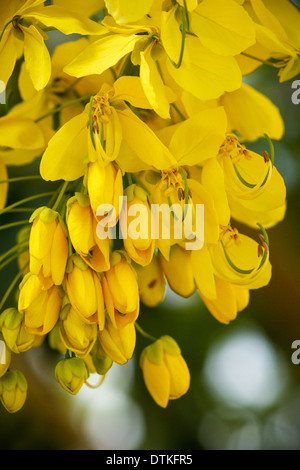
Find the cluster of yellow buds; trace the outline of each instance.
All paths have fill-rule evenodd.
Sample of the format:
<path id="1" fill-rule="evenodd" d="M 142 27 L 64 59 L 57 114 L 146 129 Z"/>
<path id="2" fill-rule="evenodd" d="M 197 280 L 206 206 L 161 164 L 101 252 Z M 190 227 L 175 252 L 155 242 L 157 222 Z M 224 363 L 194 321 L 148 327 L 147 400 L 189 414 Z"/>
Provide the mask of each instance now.
<path id="1" fill-rule="evenodd" d="M 162 303 L 168 287 L 185 299 L 197 292 L 208 310 L 220 323 L 229 324 L 248 304 L 250 291 L 268 285 L 271 275 L 270 248 L 267 230 L 284 219 L 286 205 L 286 191 L 284 181 L 275 166 L 273 141 L 282 139 L 284 126 L 279 110 L 266 96 L 242 80 L 264 64 L 277 69 L 281 82 L 300 73 L 300 10 L 289 1 L 273 2 L 266 0 L 107 0 L 76 2 L 69 0 L 22 0 L 8 0 L 0 12 L 0 81 L 8 88 L 17 82 L 19 99 L 11 105 L 7 103 L 0 119 L 0 215 L 42 197 L 49 197 L 49 202 L 33 211 L 30 219 L 1 226 L 1 230 L 25 224 L 17 234 L 17 244 L 0 256 L 0 270 L 16 259 L 19 270 L 0 302 L 0 338 L 6 360 L 0 362 L 0 401 L 10 413 L 23 407 L 27 393 L 27 382 L 21 371 L 10 370 L 14 355 L 43 346 L 45 341 L 61 355 L 53 375 L 66 391 L 76 395 L 92 374 L 98 374 L 102 381 L 114 363 L 122 366 L 134 356 L 138 331 L 146 344 L 141 356 L 140 363 L 146 388 L 157 404 L 162 407 L 185 394 L 189 388 L 190 374 L 177 342 L 167 335 L 156 338 L 143 330 L 143 305 L 154 308 Z M 6 205 L 8 188 L 15 180 L 24 181 L 37 178 L 47 187 L 59 181 L 58 188 Z M 39 174 L 17 179 L 7 177 L 11 166 L 26 165 L 40 158 Z M 62 41 L 50 56 L 46 41 L 52 30 L 83 36 L 79 39 Z M 247 142 L 264 139 L 268 149 L 261 155 L 247 148 Z M 239 232 L 235 223 L 243 224 L 257 231 L 254 239 Z M 5 308 L 9 295 L 16 291 L 16 304 Z"/>

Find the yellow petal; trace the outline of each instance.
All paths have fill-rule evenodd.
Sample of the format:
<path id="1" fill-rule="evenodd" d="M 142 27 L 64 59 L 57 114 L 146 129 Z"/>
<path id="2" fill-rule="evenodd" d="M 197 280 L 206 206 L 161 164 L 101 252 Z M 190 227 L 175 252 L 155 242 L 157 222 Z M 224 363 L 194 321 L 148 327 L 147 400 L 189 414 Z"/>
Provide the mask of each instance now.
<path id="1" fill-rule="evenodd" d="M 51 5 L 50 6 L 34 8 L 22 14 L 23 18 L 30 17 L 36 19 L 46 26 L 50 27 L 54 27 L 66 35 L 72 34 L 91 35 L 103 34 L 103 27 L 95 21 L 91 20 L 85 15 L 83 16 L 80 14 L 62 7 Z"/>
<path id="2" fill-rule="evenodd" d="M 241 198 L 235 197 L 229 193 L 229 200 L 232 217 L 241 222 L 249 226 L 257 228 L 257 223 L 261 223 L 266 228 L 271 227 L 283 220 L 286 210 L 286 187 L 283 179 L 275 167 L 273 167 L 272 176 L 264 191 L 253 199 L 243 200 Z"/>
<path id="3" fill-rule="evenodd" d="M 197 97 L 202 100 L 207 100 L 219 98 L 225 91 L 233 91 L 239 88 L 242 83 L 242 77 L 240 69 L 236 61 L 233 57 L 226 57 L 215 54 L 202 46 L 199 39 L 190 35 L 185 40 L 185 51 L 181 67 L 177 69 L 168 60 L 168 70 L 170 74 L 179 85 Z"/>
<path id="4" fill-rule="evenodd" d="M 130 23 L 135 22 L 143 18 L 147 14 L 148 14 L 152 5 L 153 0 L 144 0 L 141 2 L 137 2 L 134 0 L 104 0 L 109 14 L 112 15 L 116 22 L 121 24 L 124 23 Z"/>
<path id="5" fill-rule="evenodd" d="M 164 119 L 168 119 L 170 117 L 169 106 L 169 101 L 166 94 L 165 86 L 163 82 L 157 67 L 156 63 L 151 56 L 152 44 L 145 50 L 140 53 L 141 62 L 140 67 L 140 75 L 142 86 L 147 97 L 153 109 L 158 115 Z"/>
<path id="6" fill-rule="evenodd" d="M 223 108 L 219 107 L 202 111 L 181 123 L 176 129 L 170 141 L 169 148 L 170 152 L 176 157 L 178 164 L 191 166 L 199 164 L 203 161 L 218 155 L 219 148 L 225 138 L 227 119 Z"/>
<path id="7" fill-rule="evenodd" d="M 210 158 L 203 166 L 201 176 L 201 182 L 205 189 L 210 193 L 213 198 L 214 204 L 218 217 L 220 226 L 221 225 L 227 226 L 229 224 L 231 215 L 226 192 L 225 187 L 224 174 L 222 169 L 216 158 Z"/>
<path id="8" fill-rule="evenodd" d="M 140 77 L 130 76 L 123 76 L 114 82 L 114 88 L 115 91 L 114 100 L 120 100 L 129 102 L 132 106 L 139 108 L 146 109 L 151 109 L 151 104 L 146 96 L 142 86 Z"/>
<path id="9" fill-rule="evenodd" d="M 167 261 L 161 256 L 161 265 L 164 273 L 167 279 L 169 285 L 174 292 L 183 297 L 190 297 L 195 291 L 196 286 L 194 280 L 194 275 L 191 262 L 191 252 L 183 249 L 178 245 L 174 245 L 176 246 L 172 247 L 169 261 Z"/>
<path id="10" fill-rule="evenodd" d="M 201 250 L 193 250 L 191 253 L 191 263 L 194 277 L 196 285 L 200 292 L 206 297 L 210 299 L 215 299 L 217 295 L 215 282 L 214 271 L 213 266 L 209 252 L 205 244 Z"/>
<path id="11" fill-rule="evenodd" d="M 131 111 L 127 109 L 117 112 L 122 126 L 124 142 L 130 147 L 140 160 L 158 169 L 168 168 L 176 164 L 176 161 L 167 148 L 162 143 L 150 128 Z M 120 165 L 122 169 L 122 160 L 120 157 Z"/>
<path id="12" fill-rule="evenodd" d="M 203 45 L 217 54 L 234 56 L 249 47 L 255 43 L 255 30 L 253 21 L 243 7 L 240 7 L 234 0 L 226 0 L 226 3 L 222 0 L 203 0 L 193 12 L 191 15 L 191 26 L 192 30 L 199 38 Z"/>
<path id="13" fill-rule="evenodd" d="M 144 380 L 147 388 L 150 394 L 156 403 L 160 406 L 164 408 L 168 405 L 170 386 L 170 378 L 168 370 L 164 362 L 158 365 L 151 362 L 145 356 L 142 366 Z"/>
<path id="14" fill-rule="evenodd" d="M 170 399 L 175 399 L 179 398 L 187 392 L 189 388 L 190 382 L 190 375 L 188 367 L 185 361 L 181 355 L 172 355 L 166 353 L 164 357 L 164 362 L 166 363 L 170 376 Z"/>
<path id="15" fill-rule="evenodd" d="M 35 26 L 31 25 L 27 28 L 20 26 L 24 34 L 24 52 L 25 64 L 34 86 L 37 90 L 41 90 L 48 84 L 51 74 L 51 58 L 43 38 L 41 34 Z"/>
<path id="16" fill-rule="evenodd" d="M 44 136 L 39 125 L 32 120 L 11 114 L 0 118 L 0 145 L 4 147 L 9 147 L 15 149 L 30 150 L 43 148 L 45 145 L 45 141 Z"/>
<path id="17" fill-rule="evenodd" d="M 217 298 L 214 300 L 210 300 L 200 293 L 201 297 L 211 314 L 220 322 L 224 324 L 228 324 L 236 318 L 238 310 L 237 309 L 237 304 L 236 295 L 234 287 L 230 284 L 220 279 L 216 279 L 216 284 Z"/>
<path id="18" fill-rule="evenodd" d="M 53 239 L 51 254 L 51 273 L 53 281 L 55 285 L 61 285 L 64 278 L 68 255 L 68 243 L 64 232 L 59 222 L 55 231 Z"/>
<path id="19" fill-rule="evenodd" d="M 167 12 L 161 12 L 162 19 L 161 34 L 161 40 L 168 57 L 176 63 L 178 63 L 181 46 L 182 39 L 182 35 L 180 31 L 180 26 L 176 18 L 176 14 L 178 10 L 177 5 L 176 5 Z"/>
<path id="20" fill-rule="evenodd" d="M 40 168 L 41 175 L 43 179 L 53 181 L 63 179 L 67 181 L 72 181 L 77 179 L 84 175 L 85 171 L 85 167 L 84 160 L 87 155 L 88 132 L 87 127 L 88 118 L 86 114 L 82 113 L 69 121 L 58 131 L 50 141 L 41 161 Z"/>
<path id="21" fill-rule="evenodd" d="M 117 62 L 134 49 L 135 43 L 141 38 L 135 34 L 125 35 L 120 34 L 116 35 L 112 35 L 109 35 L 93 42 L 72 61 L 64 68 L 64 72 L 72 76 L 80 77 L 92 74 L 101 74 L 110 67 L 114 66 Z"/>
<path id="22" fill-rule="evenodd" d="M 240 89 L 230 93 L 225 93 L 221 98 L 221 102 L 225 109 L 228 119 L 228 132 L 238 132 L 241 137 L 248 141 L 255 140 L 262 137 L 266 134 L 272 139 L 280 140 L 284 132 L 284 123 L 279 110 L 267 97 L 247 84 L 243 84 Z"/>
<path id="23" fill-rule="evenodd" d="M 70 11 L 75 12 L 83 16 L 87 17 L 91 17 L 95 13 L 103 9 L 105 5 L 104 0 L 85 0 L 83 3 L 82 0 L 52 0 L 52 4 L 56 6 L 62 7 Z"/>
<path id="24" fill-rule="evenodd" d="M 4 33 L 0 45 L 0 61 L 1 65 L 0 74 L 0 80 L 7 84 L 8 81 L 13 72 L 17 58 L 17 53 L 16 42 L 19 40 L 15 38 L 14 31 L 13 27 L 8 27 Z"/>

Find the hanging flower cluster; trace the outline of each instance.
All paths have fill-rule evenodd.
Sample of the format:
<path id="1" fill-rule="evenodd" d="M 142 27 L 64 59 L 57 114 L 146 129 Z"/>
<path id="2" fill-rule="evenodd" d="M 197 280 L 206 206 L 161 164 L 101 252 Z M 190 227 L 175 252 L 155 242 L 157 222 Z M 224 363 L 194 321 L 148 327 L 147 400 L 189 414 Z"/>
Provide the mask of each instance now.
<path id="1" fill-rule="evenodd" d="M 0 303 L 0 338 L 4 348 L 0 370 L 0 401 L 9 412 L 19 411 L 26 399 L 27 383 L 22 372 L 10 368 L 14 355 L 39 347 L 45 341 L 62 356 L 53 372 L 57 380 L 70 394 L 76 394 L 95 372 L 102 381 L 114 363 L 123 365 L 134 355 L 137 331 L 148 342 L 139 360 L 146 387 L 157 404 L 165 408 L 170 400 L 181 397 L 189 389 L 190 373 L 177 342 L 167 334 L 156 338 L 144 331 L 142 306 L 155 307 L 163 301 L 167 285 L 179 295 L 188 298 L 197 291 L 208 310 L 218 321 L 228 325 L 248 304 L 250 291 L 268 285 L 271 275 L 270 248 L 267 230 L 284 219 L 286 204 L 285 184 L 275 165 L 272 140 L 280 140 L 285 132 L 279 111 L 266 96 L 246 83 L 246 77 L 263 64 L 276 68 L 281 82 L 300 73 L 300 12 L 290 1 L 252 0 L 87 0 L 81 3 L 68 0 L 55 0 L 45 6 L 43 0 L 9 0 L 0 6 L 0 80 L 8 87 L 13 75 L 21 99 L 0 117 L 0 213 L 6 213 L 40 197 L 48 197 L 49 203 L 33 210 L 29 220 L 14 222 L 26 225 L 18 232 L 16 244 L 0 256 L 0 269 L 17 258 L 19 271 Z M 44 181 L 45 192 L 6 206 L 7 186 L 16 179 L 8 178 L 7 167 L 30 163 L 40 157 L 39 174 L 31 177 Z M 77 34 L 79 39 L 61 42 L 50 56 L 46 44 L 51 30 L 58 30 L 64 35 Z M 260 155 L 248 149 L 247 143 L 263 138 L 267 149 Z M 253 238 L 237 230 L 237 223 L 255 229 Z M 7 307 L 6 302 L 14 291 L 17 303 Z M 47 188 L 58 182 L 56 192 Z"/>

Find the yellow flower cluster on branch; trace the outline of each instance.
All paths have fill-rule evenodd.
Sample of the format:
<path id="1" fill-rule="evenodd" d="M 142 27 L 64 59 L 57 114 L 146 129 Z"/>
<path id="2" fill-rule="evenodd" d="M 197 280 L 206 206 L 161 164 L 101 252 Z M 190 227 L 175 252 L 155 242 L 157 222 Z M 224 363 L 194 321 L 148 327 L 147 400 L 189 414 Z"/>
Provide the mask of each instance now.
<path id="1" fill-rule="evenodd" d="M 264 64 L 275 68 L 282 83 L 300 72 L 300 12 L 290 1 L 252 0 L 92 0 L 80 1 L 54 0 L 46 5 L 43 0 L 10 0 L 0 5 L 0 79 L 8 90 L 14 84 L 20 97 L 12 106 L 6 105 L 0 117 L 0 214 L 9 212 L 41 197 L 48 197 L 49 203 L 33 210 L 30 219 L 14 223 L 27 226 L 18 232 L 16 245 L 0 256 L 1 269 L 14 260 L 18 261 L 18 272 L 0 302 L 0 337 L 6 348 L 6 365 L 0 364 L 0 400 L 10 413 L 23 407 L 27 392 L 27 382 L 21 371 L 10 370 L 11 356 L 41 346 L 45 341 L 61 355 L 54 372 L 55 379 L 70 393 L 75 395 L 95 372 L 103 379 L 114 363 L 123 365 L 134 356 L 138 331 L 147 343 L 139 360 L 146 387 L 157 404 L 162 407 L 185 394 L 189 388 L 190 374 L 177 342 L 167 335 L 155 337 L 143 331 L 143 305 L 153 308 L 163 301 L 168 286 L 180 296 L 188 298 L 196 291 L 211 314 L 220 322 L 228 325 L 248 304 L 250 291 L 266 286 L 271 279 L 270 246 L 267 230 L 283 220 L 286 207 L 286 185 L 277 169 L 272 140 L 283 139 L 284 125 L 279 110 L 267 97 L 247 83 L 247 76 Z M 6 201 L 10 183 L 39 178 L 46 190 L 7 206 Z M 40 158 L 38 175 L 16 179 L 7 177 L 10 166 L 24 166 Z M 54 29 L 66 36 L 50 56 L 47 41 Z M 263 139 L 267 147 L 261 155 L 247 148 L 247 142 Z M 254 230 L 254 237 L 241 233 L 243 224 Z M 11 292 L 16 292 L 16 305 L 6 306 Z M 49 182 L 60 182 L 57 191 L 48 190 Z M 67 37 L 77 33 L 78 39 Z"/>

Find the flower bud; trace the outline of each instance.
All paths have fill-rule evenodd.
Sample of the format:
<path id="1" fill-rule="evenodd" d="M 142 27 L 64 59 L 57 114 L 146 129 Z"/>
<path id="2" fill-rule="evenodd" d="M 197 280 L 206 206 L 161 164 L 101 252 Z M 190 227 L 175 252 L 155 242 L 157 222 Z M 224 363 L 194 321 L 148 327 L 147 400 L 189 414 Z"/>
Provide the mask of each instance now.
<path id="1" fill-rule="evenodd" d="M 112 205 L 115 208 L 116 222 L 118 221 L 121 208 L 119 205 L 121 203 L 119 198 L 123 196 L 123 183 L 121 171 L 116 164 L 110 163 L 104 166 L 97 161 L 96 162 L 90 163 L 88 167 L 87 182 L 87 186 L 90 199 L 90 203 L 95 215 L 96 214 L 98 207 L 104 204 Z"/>
<path id="2" fill-rule="evenodd" d="M 58 322 L 54 327 L 49 333 L 48 335 L 48 339 L 49 345 L 52 350 L 60 352 L 62 354 L 66 354 L 67 350 L 66 346 L 64 344 L 61 339 L 59 331 L 59 327 Z"/>
<path id="3" fill-rule="evenodd" d="M 159 262 L 156 255 L 148 266 L 140 266 L 136 265 L 135 269 L 136 269 L 138 281 L 140 298 L 144 305 L 151 307 L 156 306 L 161 303 L 163 299 L 165 294 L 165 290 L 166 282 L 164 276 L 163 271 Z"/>
<path id="4" fill-rule="evenodd" d="M 106 354 L 116 363 L 121 365 L 126 364 L 128 360 L 132 358 L 134 352 L 136 341 L 136 334 L 135 327 L 134 323 L 130 323 L 124 327 L 120 329 L 114 327 L 111 322 L 108 321 L 105 326 L 104 330 L 99 333 L 99 339 L 102 347 Z"/>
<path id="5" fill-rule="evenodd" d="M 146 191 L 139 186 L 133 185 L 126 188 L 125 194 L 127 198 L 127 203 L 121 214 L 120 220 L 120 224 L 123 237 L 125 250 L 133 261 L 140 265 L 145 266 L 151 262 L 153 256 L 155 245 L 155 240 L 151 238 L 151 212 Z"/>
<path id="6" fill-rule="evenodd" d="M 103 295 L 101 283 L 98 274 L 89 267 L 79 255 L 75 254 L 70 259 L 68 263 L 66 281 L 66 288 L 69 299 L 72 306 L 85 322 L 92 323 L 98 323 L 100 329 L 104 329 L 105 317 Z"/>
<path id="7" fill-rule="evenodd" d="M 186 250 L 178 245 L 174 245 L 171 249 L 169 261 L 167 261 L 162 255 L 160 259 L 163 271 L 167 279 L 168 283 L 172 290 L 179 295 L 184 297 L 188 297 L 192 295 L 196 288 L 192 266 L 191 261 L 191 252 Z"/>
<path id="8" fill-rule="evenodd" d="M 66 265 L 68 257 L 68 244 L 66 236 L 67 234 L 66 228 L 59 214 L 55 211 L 46 207 L 41 207 L 34 212 L 30 220 L 33 224 L 31 229 L 29 242 L 30 262 L 30 272 L 37 275 L 41 272 L 44 278 L 50 277 L 55 285 L 61 285 L 64 278 Z"/>
<path id="9" fill-rule="evenodd" d="M 59 325 L 59 331 L 62 341 L 66 347 L 68 349 L 75 353 L 79 357 L 83 357 L 89 354 L 97 338 L 98 329 L 96 324 L 90 323 L 86 323 L 78 314 L 70 304 L 67 304 L 63 309 L 60 316 Z"/>
<path id="10" fill-rule="evenodd" d="M 76 395 L 89 377 L 89 372 L 84 360 L 81 358 L 73 357 L 60 360 L 57 364 L 55 370 L 55 378 L 61 385 L 64 389 L 73 395 Z"/>
<path id="11" fill-rule="evenodd" d="M 9 413 L 14 413 L 20 410 L 23 406 L 26 400 L 27 396 L 27 383 L 26 379 L 21 371 L 12 370 L 5 373 L 0 379 L 0 400 L 3 405 Z"/>
<path id="12" fill-rule="evenodd" d="M 0 327 L 5 341 L 10 350 L 16 354 L 24 352 L 37 345 L 39 345 L 40 341 L 44 339 L 42 336 L 37 336 L 29 333 L 26 329 L 24 325 L 24 314 L 21 314 L 17 309 L 13 308 L 9 308 L 2 312 L 0 319 Z"/>
<path id="13" fill-rule="evenodd" d="M 11 362 L 11 352 L 10 350 L 3 340 L 4 339 L 2 335 L 0 333 L 0 377 L 1 377 L 5 374 L 9 367 Z"/>
<path id="14" fill-rule="evenodd" d="M 77 193 L 75 197 L 71 198 L 68 203 L 68 209 L 67 222 L 70 239 L 75 250 L 85 261 L 85 262 L 97 272 L 102 272 L 109 269 L 109 254 L 110 248 L 109 239 L 102 240 L 96 236 L 97 222 L 91 207 L 88 196 L 80 193 Z"/>
<path id="15" fill-rule="evenodd" d="M 102 282 L 105 305 L 110 319 L 115 328 L 121 328 L 137 319 L 139 312 L 139 298 L 138 285 L 136 275 L 131 265 L 129 260 L 118 252 L 113 252 L 111 259 L 111 266 L 110 270 L 104 273 Z"/>
<path id="16" fill-rule="evenodd" d="M 89 357 L 90 357 L 91 361 L 91 364 L 89 361 L 89 366 L 88 366 L 91 373 L 96 373 L 103 376 L 107 374 L 108 370 L 112 367 L 113 361 L 105 352 L 102 347 L 99 340 L 99 335 L 98 338 L 89 356 L 86 357 L 85 360 Z"/>
<path id="17" fill-rule="evenodd" d="M 141 355 L 140 362 L 146 387 L 154 400 L 158 405 L 164 408 L 167 406 L 170 399 L 177 399 L 186 393 L 190 384 L 190 374 L 186 363 L 177 344 L 174 339 L 168 336 L 163 336 L 144 349 Z"/>
<path id="18" fill-rule="evenodd" d="M 35 335 L 45 335 L 54 327 L 59 317 L 61 309 L 63 297 L 63 293 L 60 287 L 50 284 L 50 287 L 46 288 L 38 275 L 28 273 L 24 278 L 20 285 L 20 291 L 18 303 L 18 311 L 25 314 L 24 317 L 24 325 L 28 333 Z"/>

